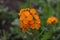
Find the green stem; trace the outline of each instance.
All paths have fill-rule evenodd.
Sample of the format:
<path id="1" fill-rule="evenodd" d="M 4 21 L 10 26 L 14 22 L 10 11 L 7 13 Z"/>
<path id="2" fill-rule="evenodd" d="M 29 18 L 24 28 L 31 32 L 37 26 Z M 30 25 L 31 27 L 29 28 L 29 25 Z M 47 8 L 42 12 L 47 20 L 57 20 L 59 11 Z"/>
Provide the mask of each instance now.
<path id="1" fill-rule="evenodd" d="M 52 36 L 53 30 L 54 29 L 50 28 L 49 32 L 45 32 L 45 34 L 44 34 L 42 39 L 40 40 L 47 40 Z"/>
<path id="2" fill-rule="evenodd" d="M 36 36 L 38 35 L 38 30 L 34 30 L 32 31 L 31 29 L 30 33 L 31 33 L 28 39 L 29 40 L 36 40 Z"/>
<path id="3" fill-rule="evenodd" d="M 7 34 L 3 29 L 3 35 L 2 40 L 7 40 Z"/>

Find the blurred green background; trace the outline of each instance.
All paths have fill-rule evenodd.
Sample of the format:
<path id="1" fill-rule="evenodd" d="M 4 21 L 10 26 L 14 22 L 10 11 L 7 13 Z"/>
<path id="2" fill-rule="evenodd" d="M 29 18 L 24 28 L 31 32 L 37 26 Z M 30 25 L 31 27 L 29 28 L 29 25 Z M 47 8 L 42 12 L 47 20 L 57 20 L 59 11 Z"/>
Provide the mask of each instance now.
<path id="1" fill-rule="evenodd" d="M 0 40 L 60 40 L 60 0 L 0 0 Z M 30 32 L 31 31 L 27 31 L 24 35 L 24 33 L 22 33 L 21 28 L 17 25 L 20 23 L 18 14 L 21 8 L 22 9 L 23 8 L 35 8 L 37 11 L 39 15 L 41 22 L 41 28 L 38 30 L 34 30 Z M 59 20 L 57 24 L 47 25 L 46 22 L 47 18 L 51 16 L 54 16 L 58 18 Z M 29 29 L 28 28 L 28 30 L 29 30 Z"/>

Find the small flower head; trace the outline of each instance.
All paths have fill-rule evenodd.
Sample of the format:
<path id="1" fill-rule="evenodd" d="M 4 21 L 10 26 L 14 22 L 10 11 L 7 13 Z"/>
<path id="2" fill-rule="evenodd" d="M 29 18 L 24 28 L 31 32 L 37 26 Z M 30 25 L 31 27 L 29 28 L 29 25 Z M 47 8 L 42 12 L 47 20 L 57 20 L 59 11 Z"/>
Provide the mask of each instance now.
<path id="1" fill-rule="evenodd" d="M 33 29 L 39 29 L 40 27 L 40 20 L 38 15 L 35 9 L 33 8 L 23 8 L 25 9 L 21 9 L 19 14 L 18 14 L 20 18 L 20 28 L 22 28 L 22 32 L 24 32 L 24 30 L 28 28 Z"/>
<path id="2" fill-rule="evenodd" d="M 58 23 L 58 19 L 55 17 L 52 16 L 47 19 L 47 24 Z"/>

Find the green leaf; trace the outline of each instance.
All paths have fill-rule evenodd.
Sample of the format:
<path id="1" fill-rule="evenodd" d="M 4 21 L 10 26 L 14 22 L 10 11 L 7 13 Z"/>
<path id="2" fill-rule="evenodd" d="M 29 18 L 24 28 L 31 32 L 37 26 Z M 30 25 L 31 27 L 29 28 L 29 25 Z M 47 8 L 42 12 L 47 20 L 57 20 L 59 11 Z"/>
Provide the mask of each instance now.
<path id="1" fill-rule="evenodd" d="M 60 1 L 58 1 L 57 4 L 57 16 L 60 20 Z"/>
<path id="2" fill-rule="evenodd" d="M 52 28 L 50 28 L 49 32 L 45 32 L 42 38 L 40 39 L 43 40 L 48 40 L 51 36 L 53 32 Z"/>
<path id="3" fill-rule="evenodd" d="M 22 4 L 18 4 L 19 6 L 19 8 L 30 8 L 30 0 L 26 0 L 26 2 L 25 3 L 21 5 Z"/>

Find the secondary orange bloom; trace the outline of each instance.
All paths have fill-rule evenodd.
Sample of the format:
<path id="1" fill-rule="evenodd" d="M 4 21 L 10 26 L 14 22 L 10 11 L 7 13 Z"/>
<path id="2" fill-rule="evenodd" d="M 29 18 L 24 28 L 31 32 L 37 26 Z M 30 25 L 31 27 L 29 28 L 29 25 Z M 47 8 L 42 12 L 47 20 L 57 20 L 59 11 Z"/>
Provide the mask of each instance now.
<path id="1" fill-rule="evenodd" d="M 58 23 L 58 19 L 55 17 L 52 16 L 47 19 L 47 24 L 52 24 L 54 21 L 54 23 Z"/>
<path id="2" fill-rule="evenodd" d="M 18 14 L 20 18 L 20 27 L 22 28 L 22 32 L 24 32 L 24 30 L 28 29 L 26 28 L 35 29 L 39 29 L 40 27 L 40 20 L 38 15 L 35 9 L 33 8 L 23 8 L 25 9 L 21 9 L 19 14 Z"/>

